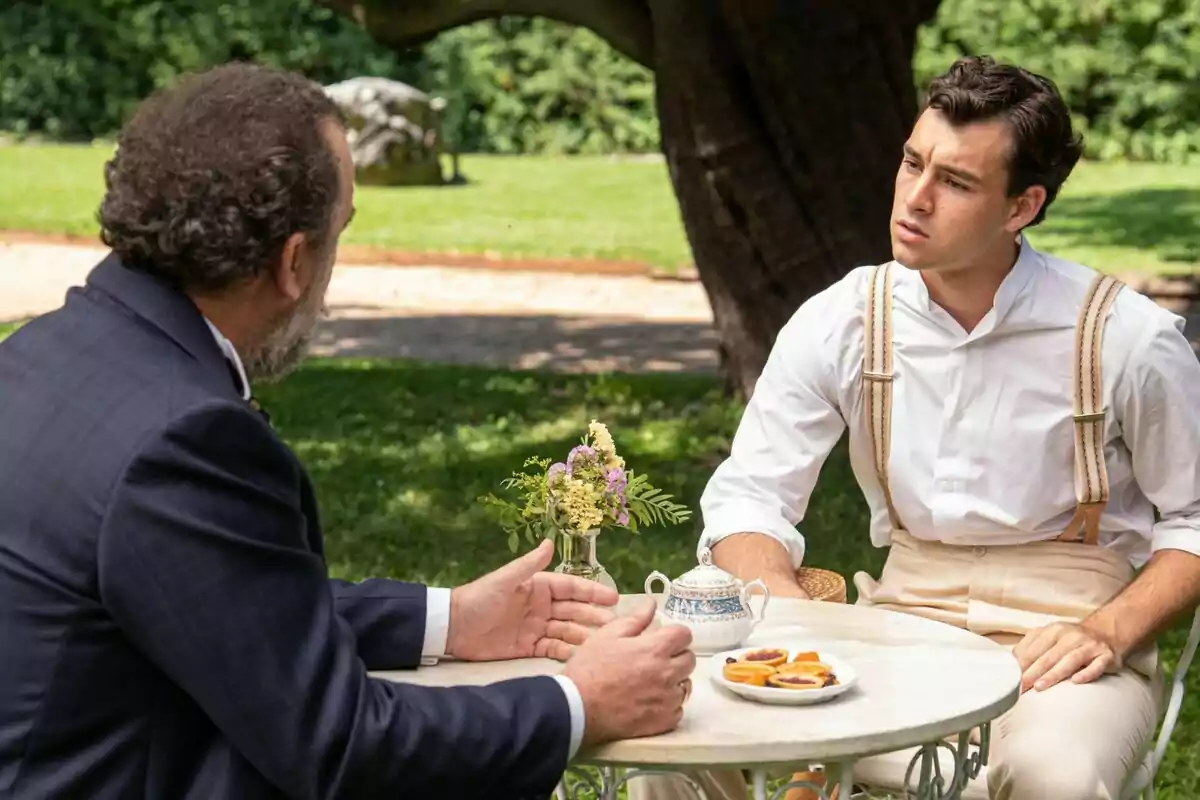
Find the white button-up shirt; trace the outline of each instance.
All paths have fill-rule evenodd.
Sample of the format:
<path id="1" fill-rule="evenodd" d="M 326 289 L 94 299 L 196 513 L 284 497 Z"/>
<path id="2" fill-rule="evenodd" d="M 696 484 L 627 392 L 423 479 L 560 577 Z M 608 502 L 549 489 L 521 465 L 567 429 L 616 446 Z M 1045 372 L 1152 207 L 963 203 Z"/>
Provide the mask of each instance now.
<path id="1" fill-rule="evenodd" d="M 915 538 L 970 546 L 1025 543 L 1059 536 L 1075 512 L 1073 375 L 1076 320 L 1094 270 L 1037 251 L 1023 238 L 1019 258 L 997 292 L 992 309 L 970 334 L 932 301 L 920 274 L 897 264 L 893 269 L 894 385 L 888 478 L 898 517 Z M 715 471 L 701 499 L 704 528 L 699 547 L 710 546 L 734 532 L 762 532 L 783 542 L 798 568 L 807 545 L 799 530 L 822 464 L 847 429 L 852 468 L 870 507 L 870 540 L 880 548 L 890 543 L 891 525 L 874 465 L 860 382 L 868 269 L 862 266 L 804 304 L 782 330 L 736 432 L 730 456 Z M 1200 363 L 1183 335 L 1183 320 L 1127 287 L 1118 294 L 1104 331 L 1102 360 L 1109 498 L 1101 523 L 1100 543 L 1120 551 L 1139 567 L 1155 549 L 1172 548 L 1200 554 Z"/>

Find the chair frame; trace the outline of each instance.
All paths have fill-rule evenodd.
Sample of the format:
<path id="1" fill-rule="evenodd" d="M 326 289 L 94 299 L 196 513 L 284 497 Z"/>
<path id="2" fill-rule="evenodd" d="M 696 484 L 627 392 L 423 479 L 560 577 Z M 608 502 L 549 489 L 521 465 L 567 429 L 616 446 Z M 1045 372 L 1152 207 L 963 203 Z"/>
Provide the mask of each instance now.
<path id="1" fill-rule="evenodd" d="M 1186 679 L 1200 641 L 1200 607 L 1193 614 L 1191 628 L 1178 662 L 1171 674 L 1167 703 L 1153 748 L 1147 752 L 1139 766 L 1133 770 L 1121 795 L 1122 800 L 1155 800 L 1155 781 L 1180 715 L 1186 689 Z M 852 792 L 849 796 L 855 799 L 880 797 L 873 791 L 892 792 L 905 792 L 904 786 L 864 786 L 864 792 Z M 986 776 L 986 768 L 979 776 Z"/>
<path id="2" fill-rule="evenodd" d="M 1172 674 L 1167 706 L 1153 750 L 1146 755 L 1142 763 L 1143 769 L 1135 770 L 1132 783 L 1127 786 L 1123 796 L 1130 799 L 1154 800 L 1157 774 L 1179 718 L 1186 689 L 1186 678 L 1200 640 L 1200 607 L 1195 612 L 1187 641 Z"/>

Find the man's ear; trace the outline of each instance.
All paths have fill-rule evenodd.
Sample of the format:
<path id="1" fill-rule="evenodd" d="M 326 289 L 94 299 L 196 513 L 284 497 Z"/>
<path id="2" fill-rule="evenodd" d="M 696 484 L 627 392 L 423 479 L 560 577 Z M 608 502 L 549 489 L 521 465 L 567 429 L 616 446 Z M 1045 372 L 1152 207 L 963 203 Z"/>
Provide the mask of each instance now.
<path id="1" fill-rule="evenodd" d="M 1047 197 L 1046 189 L 1038 184 L 1029 187 L 1015 198 L 1011 206 L 1009 218 L 1006 224 L 1006 229 L 1015 234 L 1030 224 L 1043 206 Z"/>
<path id="2" fill-rule="evenodd" d="M 274 276 L 277 287 L 282 294 L 294 302 L 299 300 L 304 294 L 309 277 L 304 273 L 302 256 L 306 242 L 305 234 L 297 232 L 291 235 L 286 241 L 282 249 L 280 260 Z"/>

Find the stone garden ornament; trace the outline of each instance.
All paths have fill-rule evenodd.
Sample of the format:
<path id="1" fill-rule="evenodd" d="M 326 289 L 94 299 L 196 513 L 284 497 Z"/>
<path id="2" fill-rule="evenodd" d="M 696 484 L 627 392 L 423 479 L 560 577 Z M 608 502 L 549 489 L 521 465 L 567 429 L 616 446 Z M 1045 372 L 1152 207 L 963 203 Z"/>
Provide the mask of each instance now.
<path id="1" fill-rule="evenodd" d="M 446 151 L 441 131 L 442 113 L 447 103 L 443 98 L 430 95 L 402 82 L 380 77 L 363 76 L 353 78 L 325 87 L 325 92 L 341 109 L 347 120 L 347 136 L 358 182 L 367 185 L 440 185 L 445 183 L 440 156 Z M 456 153 L 450 152 L 453 168 L 452 182 L 460 182 Z"/>

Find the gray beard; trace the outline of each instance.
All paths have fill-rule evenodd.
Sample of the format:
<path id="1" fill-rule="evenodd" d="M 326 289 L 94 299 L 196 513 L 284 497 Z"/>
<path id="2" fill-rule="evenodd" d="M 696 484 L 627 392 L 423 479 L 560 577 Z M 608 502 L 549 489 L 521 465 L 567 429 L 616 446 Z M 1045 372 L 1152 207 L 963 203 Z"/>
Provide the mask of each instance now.
<path id="1" fill-rule="evenodd" d="M 295 370 L 307 357 L 319 319 L 302 309 L 293 316 L 287 319 L 270 334 L 265 342 L 243 361 L 248 380 L 253 384 L 277 382 Z"/>

